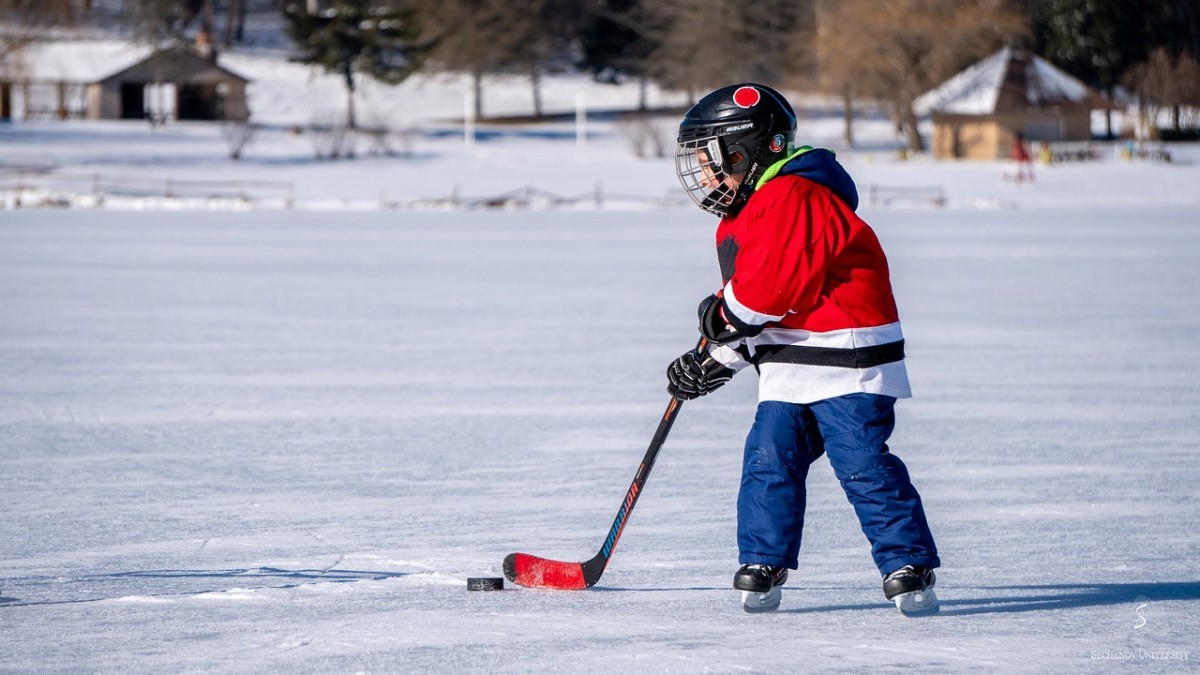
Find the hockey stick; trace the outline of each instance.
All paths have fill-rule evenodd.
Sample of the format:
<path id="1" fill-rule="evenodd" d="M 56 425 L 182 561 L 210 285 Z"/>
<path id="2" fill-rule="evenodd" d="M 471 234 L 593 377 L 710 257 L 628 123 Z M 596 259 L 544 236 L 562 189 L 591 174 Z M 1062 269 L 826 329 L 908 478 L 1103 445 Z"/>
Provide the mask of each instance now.
<path id="1" fill-rule="evenodd" d="M 567 562 L 552 560 L 520 552 L 510 554 L 505 558 L 503 566 L 505 577 L 512 582 L 526 587 L 571 590 L 591 587 L 599 580 L 605 569 L 630 514 L 655 463 L 658 453 L 672 426 L 681 406 L 681 400 L 672 397 L 645 454 L 605 540 L 598 553 L 592 558 L 584 562 Z M 708 340 L 703 338 L 696 345 L 696 351 L 701 352 L 708 346 Z"/>

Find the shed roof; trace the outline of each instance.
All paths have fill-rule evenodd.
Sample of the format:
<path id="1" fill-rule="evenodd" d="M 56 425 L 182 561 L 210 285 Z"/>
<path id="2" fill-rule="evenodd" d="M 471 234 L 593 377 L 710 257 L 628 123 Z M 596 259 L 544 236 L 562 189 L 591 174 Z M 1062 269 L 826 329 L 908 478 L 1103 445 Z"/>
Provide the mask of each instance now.
<path id="1" fill-rule="evenodd" d="M 913 104 L 917 112 L 968 115 L 982 115 L 1066 106 L 1086 108 L 1104 108 L 1112 105 L 1104 97 L 1081 81 L 1062 71 L 1043 59 L 1024 50 L 1006 47 L 953 76 L 937 88 L 919 97 Z"/>
<path id="2" fill-rule="evenodd" d="M 19 61 L 15 74 L 22 79 L 37 82 L 64 82 L 89 84 L 102 81 L 132 68 L 150 59 L 156 53 L 152 47 L 123 41 L 109 40 L 72 40 L 39 42 L 28 45 L 19 52 Z M 247 79 L 219 66 L 212 67 L 243 80 Z"/>

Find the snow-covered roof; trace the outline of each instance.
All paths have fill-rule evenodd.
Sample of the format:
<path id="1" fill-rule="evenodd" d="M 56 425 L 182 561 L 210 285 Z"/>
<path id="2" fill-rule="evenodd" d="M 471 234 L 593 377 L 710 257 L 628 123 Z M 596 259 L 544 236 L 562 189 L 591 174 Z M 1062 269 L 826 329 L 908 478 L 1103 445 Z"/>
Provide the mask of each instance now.
<path id="1" fill-rule="evenodd" d="M 979 115 L 1068 104 L 1104 107 L 1108 102 L 1090 87 L 1041 58 L 1024 51 L 1006 47 L 952 77 L 937 88 L 919 97 L 914 103 L 915 110 L 921 114 L 934 112 L 946 114 Z"/>
<path id="2" fill-rule="evenodd" d="M 21 77 L 30 81 L 88 83 L 100 81 L 145 59 L 154 52 L 149 45 L 139 45 L 124 41 L 108 40 L 80 40 L 76 41 L 52 41 L 33 43 L 23 48 L 19 53 L 20 62 L 16 70 Z"/>

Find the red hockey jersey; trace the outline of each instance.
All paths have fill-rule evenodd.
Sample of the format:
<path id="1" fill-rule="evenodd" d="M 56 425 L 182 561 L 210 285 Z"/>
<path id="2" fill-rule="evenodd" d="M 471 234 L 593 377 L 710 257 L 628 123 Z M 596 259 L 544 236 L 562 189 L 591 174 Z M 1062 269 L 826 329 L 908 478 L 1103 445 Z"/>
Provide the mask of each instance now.
<path id="1" fill-rule="evenodd" d="M 854 211 L 844 195 L 801 175 L 783 174 L 762 184 L 735 217 L 724 219 L 717 228 L 716 242 L 722 270 L 724 310 L 733 323 L 764 327 L 762 332 L 737 344 L 712 348 L 713 355 L 735 369 L 754 363 L 760 371 L 759 399 L 806 403 L 862 391 L 902 398 L 911 394 L 903 357 L 903 336 L 890 282 L 887 260 L 875 233 Z M 846 182 L 850 179 L 827 151 L 819 151 L 810 159 L 831 162 Z"/>

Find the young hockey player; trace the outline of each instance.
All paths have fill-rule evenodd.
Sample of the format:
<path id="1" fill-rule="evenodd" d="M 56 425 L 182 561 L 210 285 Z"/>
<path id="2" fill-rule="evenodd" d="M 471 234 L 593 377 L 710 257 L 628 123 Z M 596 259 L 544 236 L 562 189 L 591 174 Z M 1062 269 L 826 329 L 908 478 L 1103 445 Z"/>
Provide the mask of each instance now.
<path id="1" fill-rule="evenodd" d="M 738 508 L 739 569 L 732 580 L 748 612 L 777 609 L 789 569 L 797 569 L 805 506 L 805 482 L 809 465 L 825 453 L 855 510 L 883 580 L 884 595 L 908 615 L 937 611 L 934 570 L 940 563 L 920 498 L 903 463 L 885 445 L 894 427 L 893 403 L 911 395 L 904 362 L 903 339 L 884 254 L 873 230 L 854 213 L 859 201 L 854 183 L 829 150 L 793 146 L 796 124 L 794 110 L 778 92 L 756 83 L 723 87 L 705 96 L 685 114 L 679 132 L 675 166 L 683 186 L 699 207 L 720 217 L 715 239 L 724 288 L 699 303 L 700 331 L 711 343 L 702 351 L 688 351 L 668 366 L 669 392 L 683 401 L 702 396 L 725 384 L 736 372 L 752 364 L 759 374 L 759 405 L 746 442 Z"/>

